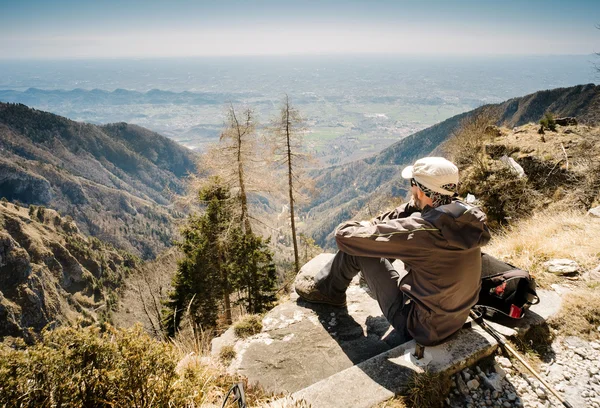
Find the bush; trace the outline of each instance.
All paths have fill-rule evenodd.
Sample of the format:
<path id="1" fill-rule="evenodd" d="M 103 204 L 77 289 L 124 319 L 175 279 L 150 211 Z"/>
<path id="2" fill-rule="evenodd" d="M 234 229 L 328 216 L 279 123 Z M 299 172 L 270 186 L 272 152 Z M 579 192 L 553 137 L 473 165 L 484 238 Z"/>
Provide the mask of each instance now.
<path id="1" fill-rule="evenodd" d="M 234 332 L 237 337 L 241 338 L 245 338 L 253 335 L 259 333 L 262 329 L 262 321 L 259 315 L 247 315 L 234 324 Z"/>
<path id="2" fill-rule="evenodd" d="M 39 221 L 43 223 L 45 219 L 45 211 L 46 211 L 45 207 L 41 206 L 39 206 L 37 210 L 37 218 Z"/>
<path id="3" fill-rule="evenodd" d="M 7 207 L 8 201 L 5 197 L 2 197 L 0 200 L 3 206 L 6 207 Z"/>
<path id="4" fill-rule="evenodd" d="M 542 130 L 547 129 L 551 131 L 556 132 L 556 124 L 553 113 L 548 112 L 545 115 L 539 122 L 542 128 L 541 127 Z"/>
<path id="5" fill-rule="evenodd" d="M 204 365 L 198 356 L 186 359 L 181 355 L 195 355 L 183 350 L 178 350 L 175 344 L 155 340 L 145 333 L 139 325 L 129 329 L 117 329 L 106 326 L 65 327 L 43 333 L 38 343 L 28 347 L 19 339 L 9 344 L 0 344 L 0 406 L 5 407 L 135 407 L 193 407 L 221 405 L 225 394 L 232 384 L 243 382 L 249 406 L 265 406 L 271 399 L 260 388 L 249 385 L 244 378 L 218 371 L 215 367 Z"/>
<path id="6" fill-rule="evenodd" d="M 43 333 L 42 341 L 25 350 L 11 349 L 5 346 L 0 351 L 0 389 L 5 390 L 0 395 L 0 406 L 12 406 L 18 400 L 20 406 L 48 407 L 53 406 L 130 406 L 134 407 L 167 406 L 172 397 L 174 383 L 177 378 L 174 354 L 167 344 L 154 341 L 138 326 L 128 330 L 118 330 L 106 325 L 103 331 L 98 326 L 83 328 L 66 327 Z"/>

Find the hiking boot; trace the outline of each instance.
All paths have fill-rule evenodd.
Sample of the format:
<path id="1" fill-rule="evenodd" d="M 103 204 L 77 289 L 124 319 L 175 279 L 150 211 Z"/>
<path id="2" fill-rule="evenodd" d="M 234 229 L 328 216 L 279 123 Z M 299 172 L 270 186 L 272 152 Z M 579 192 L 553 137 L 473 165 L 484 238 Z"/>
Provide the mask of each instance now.
<path id="1" fill-rule="evenodd" d="M 295 290 L 299 297 L 308 302 L 315 303 L 327 304 L 338 307 L 342 307 L 346 306 L 346 299 L 345 295 L 339 299 L 335 298 L 330 298 L 318 290 L 315 285 L 313 277 L 299 277 L 295 283 Z"/>

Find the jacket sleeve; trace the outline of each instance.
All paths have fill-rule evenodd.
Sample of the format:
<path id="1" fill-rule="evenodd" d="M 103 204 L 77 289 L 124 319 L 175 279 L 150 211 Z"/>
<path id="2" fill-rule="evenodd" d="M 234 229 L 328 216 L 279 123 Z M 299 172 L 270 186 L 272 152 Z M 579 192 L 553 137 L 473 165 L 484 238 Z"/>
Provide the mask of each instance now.
<path id="1" fill-rule="evenodd" d="M 354 221 L 341 224 L 335 231 L 335 236 L 338 248 L 342 251 L 351 255 L 371 257 L 393 258 L 397 259 L 406 257 L 412 258 L 417 250 L 429 250 L 444 240 L 439 230 L 420 217 L 409 217 L 391 220 L 377 224 L 367 225 Z"/>
<path id="2" fill-rule="evenodd" d="M 419 212 L 419 210 L 414 204 L 412 200 L 408 202 L 394 209 L 394 210 L 383 213 L 376 217 L 370 222 L 373 224 L 377 224 L 391 220 L 401 218 L 405 218 L 416 212 Z"/>

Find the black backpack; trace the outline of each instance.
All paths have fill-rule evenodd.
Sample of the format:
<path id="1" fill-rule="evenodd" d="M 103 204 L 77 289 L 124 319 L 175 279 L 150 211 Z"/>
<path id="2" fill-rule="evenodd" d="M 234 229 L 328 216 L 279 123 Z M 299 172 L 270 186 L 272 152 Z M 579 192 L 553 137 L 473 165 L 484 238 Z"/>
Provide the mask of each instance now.
<path id="1" fill-rule="evenodd" d="M 492 318 L 499 317 L 507 317 L 515 319 L 521 319 L 530 306 L 540 302 L 535 289 L 536 285 L 535 281 L 528 272 L 517 268 L 509 264 L 494 258 L 486 254 L 482 254 L 482 278 L 479 299 L 474 309 L 482 314 L 483 316 Z"/>

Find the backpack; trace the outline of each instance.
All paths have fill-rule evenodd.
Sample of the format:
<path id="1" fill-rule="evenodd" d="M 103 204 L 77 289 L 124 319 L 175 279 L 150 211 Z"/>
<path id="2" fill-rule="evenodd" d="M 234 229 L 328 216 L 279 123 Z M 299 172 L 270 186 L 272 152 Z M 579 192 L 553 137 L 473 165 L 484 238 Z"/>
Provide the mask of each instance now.
<path id="1" fill-rule="evenodd" d="M 530 306 L 539 303 L 539 298 L 536 292 L 536 285 L 535 281 L 528 272 L 517 268 L 509 264 L 494 258 L 486 254 L 482 254 L 482 274 L 481 287 L 479 295 L 479 299 L 474 309 L 479 312 L 484 316 L 492 318 L 497 317 L 507 317 L 515 319 L 521 319 Z"/>

